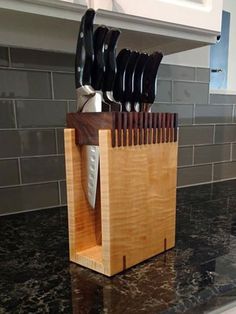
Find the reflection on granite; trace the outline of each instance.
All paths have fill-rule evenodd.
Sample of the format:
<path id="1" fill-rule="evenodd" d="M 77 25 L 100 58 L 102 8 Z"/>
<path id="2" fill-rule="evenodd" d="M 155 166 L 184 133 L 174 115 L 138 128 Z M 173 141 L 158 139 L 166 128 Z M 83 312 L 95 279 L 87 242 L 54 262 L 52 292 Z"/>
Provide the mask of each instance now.
<path id="1" fill-rule="evenodd" d="M 0 217 L 0 313 L 103 313 L 113 314 L 126 313 L 169 313 L 201 313 L 211 307 L 207 304 L 236 288 L 236 180 L 221 183 L 181 189 L 178 192 L 177 219 L 177 241 L 175 249 L 166 252 L 113 277 L 109 278 L 69 262 L 68 257 L 67 217 L 66 208 L 61 208 L 44 210 L 10 216 Z"/>

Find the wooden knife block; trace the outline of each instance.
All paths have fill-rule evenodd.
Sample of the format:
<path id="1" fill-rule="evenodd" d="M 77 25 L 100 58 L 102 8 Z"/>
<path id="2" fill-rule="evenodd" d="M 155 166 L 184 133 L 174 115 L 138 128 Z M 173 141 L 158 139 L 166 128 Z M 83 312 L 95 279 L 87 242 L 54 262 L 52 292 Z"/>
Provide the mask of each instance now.
<path id="1" fill-rule="evenodd" d="M 177 139 L 174 134 L 178 130 L 166 126 L 142 129 L 138 123 L 133 122 L 136 127 L 129 128 L 129 122 L 126 130 L 126 124 L 115 121 L 118 113 L 88 114 L 88 118 L 96 116 L 97 125 L 93 134 L 89 138 L 86 144 L 95 144 L 98 140 L 100 152 L 99 184 L 95 209 L 91 208 L 86 198 L 82 185 L 84 160 L 82 153 L 83 145 L 76 145 L 81 141 L 86 143 L 86 136 L 91 128 L 89 123 L 82 123 L 86 118 L 84 113 L 77 113 L 68 115 L 68 128 L 64 131 L 68 208 L 70 259 L 71 261 L 106 275 L 111 276 L 175 246 L 176 191 L 177 145 Z M 105 124 L 108 129 L 103 129 L 103 125 L 102 116 L 106 120 Z M 145 132 L 147 132 L 146 145 L 144 143 Z M 143 144 L 139 144 L 141 136 Z M 123 143 L 126 136 L 127 142 Z M 130 138 L 133 143 L 128 143 Z M 85 131 L 87 125 L 89 130 Z"/>

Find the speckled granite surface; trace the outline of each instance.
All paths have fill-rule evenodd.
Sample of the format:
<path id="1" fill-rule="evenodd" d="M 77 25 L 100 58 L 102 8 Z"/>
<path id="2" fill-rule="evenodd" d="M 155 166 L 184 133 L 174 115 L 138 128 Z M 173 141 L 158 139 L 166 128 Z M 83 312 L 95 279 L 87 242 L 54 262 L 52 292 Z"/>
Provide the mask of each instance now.
<path id="1" fill-rule="evenodd" d="M 66 208 L 51 209 L 9 216 L 0 217 L 0 313 L 83 313 L 107 313 L 111 314 L 126 313 L 185 313 L 204 313 L 209 309 L 212 302 L 217 305 L 221 303 L 222 297 L 235 290 L 236 286 L 236 180 L 226 182 L 182 189 L 178 191 L 177 222 L 177 239 L 176 248 L 162 254 L 111 278 L 96 273 L 69 262 L 68 257 L 67 217 Z M 233 300 L 235 293 L 228 299 Z"/>

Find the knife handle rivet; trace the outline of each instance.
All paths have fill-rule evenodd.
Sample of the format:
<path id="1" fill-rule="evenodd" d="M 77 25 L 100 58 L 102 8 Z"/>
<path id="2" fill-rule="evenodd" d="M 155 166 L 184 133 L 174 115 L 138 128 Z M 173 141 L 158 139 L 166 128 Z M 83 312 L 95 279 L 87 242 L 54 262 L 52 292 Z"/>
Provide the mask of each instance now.
<path id="1" fill-rule="evenodd" d="M 80 38 L 83 38 L 84 37 L 84 33 L 82 31 L 80 34 Z"/>

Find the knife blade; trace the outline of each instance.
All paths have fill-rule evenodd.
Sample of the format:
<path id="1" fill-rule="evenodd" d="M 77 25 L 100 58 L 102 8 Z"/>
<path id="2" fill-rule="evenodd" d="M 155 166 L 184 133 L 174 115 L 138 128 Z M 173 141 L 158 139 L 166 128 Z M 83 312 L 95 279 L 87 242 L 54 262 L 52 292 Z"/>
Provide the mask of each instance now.
<path id="1" fill-rule="evenodd" d="M 91 25 L 93 25 L 94 15 L 95 17 L 95 11 L 92 9 L 88 9 L 85 13 L 81 20 L 79 32 L 77 42 L 75 58 L 75 82 L 77 97 L 77 107 L 78 111 L 82 110 L 83 106 L 89 98 L 93 96 L 95 92 L 91 86 L 91 82 L 89 72 L 90 72 L 94 56 L 93 53 L 93 45 L 91 42 Z"/>
<path id="2" fill-rule="evenodd" d="M 160 64 L 163 57 L 163 54 L 159 52 L 154 52 L 154 53 L 150 55 L 146 63 L 143 75 L 143 91 L 141 99 L 142 103 L 142 111 L 150 111 L 152 105 L 154 101 L 156 96 L 157 84 L 157 74 L 159 67 Z"/>
<path id="3" fill-rule="evenodd" d="M 102 88 L 103 94 L 103 98 L 105 103 L 109 104 L 112 111 L 120 111 L 120 104 L 117 103 L 113 96 L 113 88 L 116 75 L 117 71 L 116 56 L 116 49 L 118 40 L 121 32 L 117 29 L 111 29 L 107 34 L 105 40 L 105 49 L 104 53 L 105 65 L 105 71 L 103 84 Z"/>

